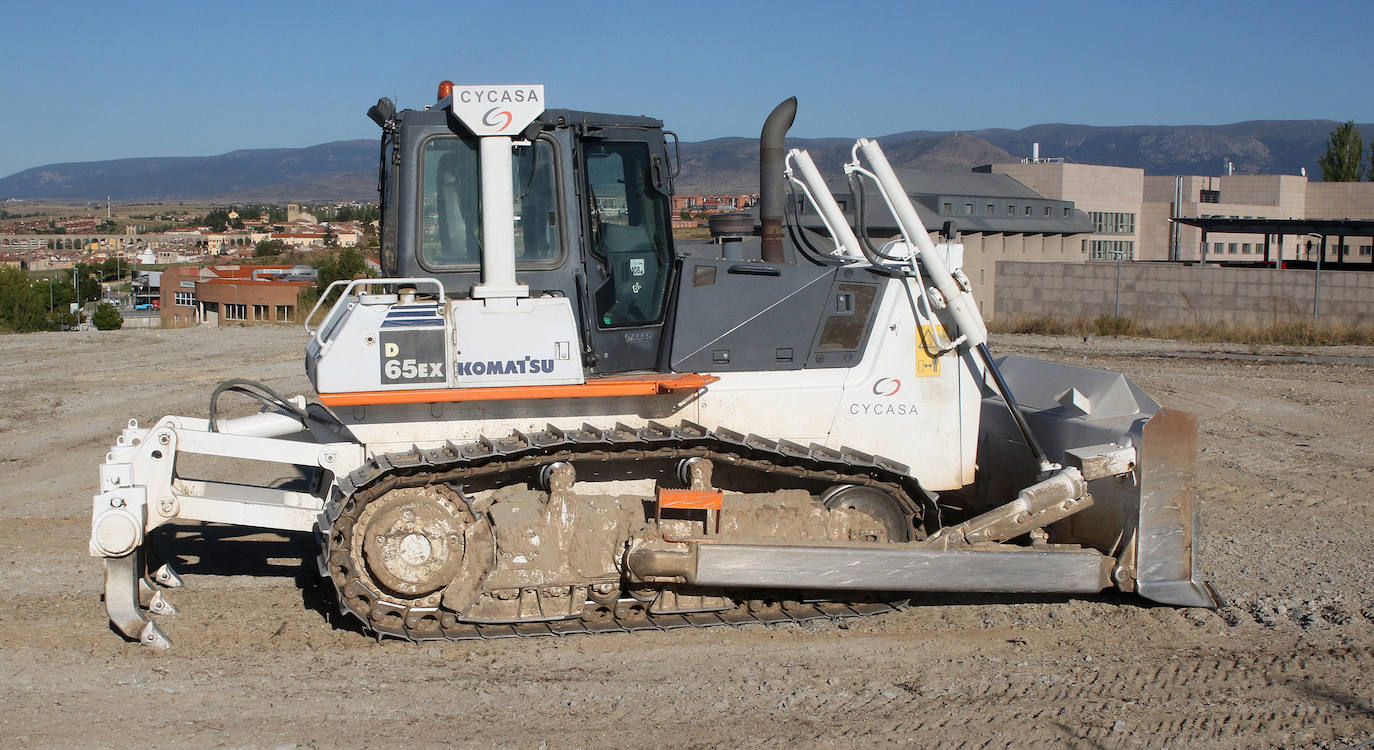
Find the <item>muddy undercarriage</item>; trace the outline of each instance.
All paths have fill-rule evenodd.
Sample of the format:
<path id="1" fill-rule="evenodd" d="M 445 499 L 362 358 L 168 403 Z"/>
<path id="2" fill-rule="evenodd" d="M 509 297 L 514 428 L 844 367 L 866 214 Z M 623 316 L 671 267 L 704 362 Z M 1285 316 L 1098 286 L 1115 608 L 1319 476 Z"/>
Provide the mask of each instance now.
<path id="1" fill-rule="evenodd" d="M 541 624 L 522 634 L 642 627 L 654 628 L 777 619 L 853 616 L 892 608 L 846 595 L 847 603 L 817 609 L 822 594 L 778 591 L 744 592 L 693 586 L 673 576 L 639 576 L 629 564 L 633 553 L 687 548 L 689 542 L 724 542 L 888 544 L 927 536 L 922 520 L 934 500 L 901 475 L 866 456 L 868 466 L 850 466 L 841 454 L 791 446 L 784 452 L 757 438 L 694 427 L 599 431 L 589 427 L 570 435 L 535 437 L 502 442 L 481 441 L 466 451 L 488 455 L 460 461 L 442 451 L 386 457 L 354 473 L 345 483 L 363 487 L 326 510 L 335 514 L 320 566 L 339 592 L 340 605 L 378 634 L 415 639 L 481 637 L 484 626 Z"/>

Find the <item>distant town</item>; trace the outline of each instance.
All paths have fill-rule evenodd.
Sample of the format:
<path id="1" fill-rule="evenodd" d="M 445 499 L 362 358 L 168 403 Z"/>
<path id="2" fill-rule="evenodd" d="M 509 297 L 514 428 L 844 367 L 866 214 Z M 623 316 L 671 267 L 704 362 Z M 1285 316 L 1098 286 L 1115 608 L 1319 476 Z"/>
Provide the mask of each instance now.
<path id="1" fill-rule="evenodd" d="M 232 260 L 321 247 L 353 247 L 365 245 L 369 231 L 375 235 L 376 204 L 341 204 L 323 207 L 331 216 L 324 220 L 294 202 L 282 207 L 217 208 L 202 216 L 172 210 L 117 220 L 108 205 L 105 217 L 21 218 L 0 224 L 0 261 L 10 266 L 20 262 L 31 272 L 71 267 L 78 262 L 97 262 L 117 257 L 143 264 L 192 263 L 208 258 Z"/>
<path id="2" fill-rule="evenodd" d="M 113 202 L 105 203 L 103 215 L 52 215 L 70 213 L 73 207 L 31 211 L 35 202 L 10 199 L 0 211 L 0 268 L 29 275 L 30 304 L 47 302 L 27 318 L 0 320 L 0 330 L 100 327 L 99 308 L 106 305 L 118 313 L 120 327 L 173 327 L 212 323 L 300 323 L 301 308 L 329 281 L 379 269 L 377 257 L 380 206 L 374 203 L 360 203 L 212 206 L 205 214 L 157 205 L 121 206 L 117 216 Z M 672 198 L 673 228 L 681 233 L 704 225 L 710 215 L 747 210 L 756 204 L 757 194 L 677 195 Z"/>

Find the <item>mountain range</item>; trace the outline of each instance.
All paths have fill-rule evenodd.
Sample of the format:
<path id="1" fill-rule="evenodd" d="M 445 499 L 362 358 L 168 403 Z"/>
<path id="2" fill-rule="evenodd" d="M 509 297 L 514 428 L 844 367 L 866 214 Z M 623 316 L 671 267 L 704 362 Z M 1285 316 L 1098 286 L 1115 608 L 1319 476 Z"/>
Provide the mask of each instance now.
<path id="1" fill-rule="evenodd" d="M 1147 174 L 1225 174 L 1228 161 L 1236 174 L 1296 173 L 1305 168 L 1310 179 L 1321 179 L 1317 161 L 1338 123 L 1327 120 L 1270 120 L 1211 126 L 1094 126 L 1046 123 L 1018 130 L 996 129 L 951 132 L 908 131 L 878 138 L 894 167 L 961 171 L 983 164 L 1015 161 L 1031 155 L 1033 143 L 1039 143 L 1041 157 L 1061 157 L 1070 162 L 1143 168 Z M 209 157 L 155 157 L 45 165 L 0 178 L 0 199 L 21 199 L 155 201 L 198 199 L 222 202 L 376 201 L 377 141 L 353 140 L 296 148 L 242 150 Z M 758 144 L 755 138 L 731 137 L 680 144 L 681 171 L 674 183 L 678 193 L 701 194 L 756 192 L 758 177 Z M 848 159 L 852 138 L 788 139 L 788 146 L 808 149 L 825 175 L 838 177 L 840 165 Z M 1374 124 L 1360 126 L 1366 144 L 1374 138 Z"/>

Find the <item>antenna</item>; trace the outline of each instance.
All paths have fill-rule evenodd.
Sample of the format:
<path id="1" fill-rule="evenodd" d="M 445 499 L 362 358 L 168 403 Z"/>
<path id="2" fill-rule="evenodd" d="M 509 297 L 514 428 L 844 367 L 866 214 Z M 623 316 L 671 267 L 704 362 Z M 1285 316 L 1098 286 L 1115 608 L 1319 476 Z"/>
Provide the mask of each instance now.
<path id="1" fill-rule="evenodd" d="M 1020 163 L 1027 164 L 1054 163 L 1064 163 L 1064 157 L 1050 157 L 1042 158 L 1040 155 L 1040 142 L 1033 142 L 1032 147 L 1032 153 L 1031 157 L 1022 159 Z"/>

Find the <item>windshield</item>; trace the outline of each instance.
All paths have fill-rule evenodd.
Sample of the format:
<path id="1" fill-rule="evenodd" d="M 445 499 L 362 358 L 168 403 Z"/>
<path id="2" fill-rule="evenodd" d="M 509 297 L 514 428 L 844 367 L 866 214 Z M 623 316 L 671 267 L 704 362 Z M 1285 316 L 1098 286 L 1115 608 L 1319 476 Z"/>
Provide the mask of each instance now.
<path id="1" fill-rule="evenodd" d="M 480 267 L 482 238 L 480 165 L 476 140 L 452 137 L 430 139 L 423 147 L 420 256 L 423 266 L 439 269 L 476 269 Z M 553 147 L 545 140 L 513 148 L 512 165 L 515 223 L 514 232 L 517 267 L 533 268 L 556 266 L 563 256 L 559 236 L 556 186 L 553 169 Z"/>

